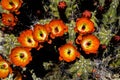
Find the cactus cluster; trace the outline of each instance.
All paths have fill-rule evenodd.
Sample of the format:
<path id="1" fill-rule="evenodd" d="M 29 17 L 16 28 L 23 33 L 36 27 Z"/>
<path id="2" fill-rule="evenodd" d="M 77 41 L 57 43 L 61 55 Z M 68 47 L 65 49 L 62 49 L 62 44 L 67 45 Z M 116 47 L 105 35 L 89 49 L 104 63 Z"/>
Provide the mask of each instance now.
<path id="1" fill-rule="evenodd" d="M 0 79 L 3 80 L 119 80 L 120 78 L 120 21 L 120 0 L 34 0 L 36 1 L 30 0 L 0 0 Z"/>

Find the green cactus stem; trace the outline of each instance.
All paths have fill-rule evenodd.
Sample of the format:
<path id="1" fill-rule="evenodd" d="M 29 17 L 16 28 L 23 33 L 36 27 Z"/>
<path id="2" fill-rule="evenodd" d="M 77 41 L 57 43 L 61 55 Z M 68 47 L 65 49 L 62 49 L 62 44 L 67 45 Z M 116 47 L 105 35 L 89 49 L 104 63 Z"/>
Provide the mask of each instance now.
<path id="1" fill-rule="evenodd" d="M 116 33 L 119 31 L 118 30 L 115 28 L 119 28 L 119 27 L 115 25 L 117 20 L 117 11 L 116 13 L 117 9 L 118 6 L 120 1 L 118 0 L 113 0 L 111 4 L 110 3 L 110 8 L 108 10 L 104 15 L 103 13 L 103 17 L 102 22 L 104 23 L 99 26 L 101 27 L 99 33 L 98 32 L 99 36 L 99 37 L 102 45 L 103 44 L 108 45 L 111 39 L 115 34 Z M 117 31 L 114 31 L 114 33 L 111 32 L 114 30 L 116 30 L 117 30 Z"/>
<path id="2" fill-rule="evenodd" d="M 66 24 L 69 28 L 68 27 L 68 32 L 69 36 L 68 34 L 68 39 L 66 39 L 67 42 L 71 41 L 72 42 L 75 44 L 75 42 L 74 41 L 76 37 L 76 33 L 74 32 L 75 22 L 74 20 L 71 20 L 70 24 Z"/>
<path id="3" fill-rule="evenodd" d="M 69 72 L 74 76 L 72 77 L 77 78 L 79 76 L 80 77 L 85 75 L 86 77 L 87 78 L 90 72 L 91 73 L 93 69 L 93 65 L 91 60 L 90 62 L 90 59 L 86 59 L 81 55 L 80 59 L 73 64 L 70 68 L 69 70 L 68 68 L 68 72 Z M 83 79 L 86 80 L 88 79 Z"/>
<path id="4" fill-rule="evenodd" d="M 12 48 L 13 48 L 20 45 L 21 44 L 17 41 L 17 37 L 16 37 L 12 34 L 5 34 L 4 38 L 4 42 L 3 46 L 4 48 L 3 53 L 6 54 L 7 57 L 10 53 Z"/>

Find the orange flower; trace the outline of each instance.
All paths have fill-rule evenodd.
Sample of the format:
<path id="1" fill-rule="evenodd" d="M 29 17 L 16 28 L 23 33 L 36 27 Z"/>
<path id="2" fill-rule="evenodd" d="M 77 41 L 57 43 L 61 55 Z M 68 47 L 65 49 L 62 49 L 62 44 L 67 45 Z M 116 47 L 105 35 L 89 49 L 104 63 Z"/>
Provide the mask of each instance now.
<path id="1" fill-rule="evenodd" d="M 1 0 L 1 2 L 2 8 L 3 8 L 12 12 L 16 12 L 17 13 L 23 2 L 22 0 Z"/>
<path id="2" fill-rule="evenodd" d="M 93 35 L 86 35 L 88 36 L 83 36 L 83 38 L 81 42 L 81 46 L 82 48 L 85 52 L 87 54 L 93 53 L 96 54 L 99 47 L 100 43 L 99 39 L 95 36 Z"/>
<path id="3" fill-rule="evenodd" d="M 23 47 L 25 47 L 34 48 L 38 46 L 38 42 L 36 42 L 33 38 L 33 31 L 31 30 L 26 30 L 22 32 L 18 38 L 18 42 L 20 42 Z"/>
<path id="4" fill-rule="evenodd" d="M 11 26 L 12 27 L 16 25 L 16 22 L 19 20 L 15 17 L 14 16 L 14 15 L 10 13 L 9 14 L 3 13 L 2 14 L 2 23 L 6 26 Z"/>
<path id="5" fill-rule="evenodd" d="M 75 31 L 82 34 L 86 34 L 94 32 L 95 28 L 94 27 L 94 23 L 90 20 L 86 18 L 78 18 L 76 22 L 76 24 Z"/>
<path id="6" fill-rule="evenodd" d="M 68 43 L 62 46 L 57 50 L 59 50 L 59 54 L 60 54 L 59 60 L 63 60 L 67 62 L 70 62 L 75 60 L 77 56 L 78 59 L 80 57 L 80 53 L 77 51 L 76 47 L 75 47 L 70 43 Z"/>
<path id="7" fill-rule="evenodd" d="M 37 23 L 34 27 L 34 29 L 33 36 L 36 41 L 40 42 L 44 42 L 48 40 L 48 32 L 46 28 L 45 27 L 45 26 L 38 24 Z"/>
<path id="8" fill-rule="evenodd" d="M 52 20 L 49 24 L 49 28 L 51 29 L 49 29 L 51 34 L 50 35 L 50 36 L 53 40 L 55 37 L 60 37 L 64 35 L 64 33 L 68 31 L 68 27 L 64 24 L 62 20 Z"/>
<path id="9" fill-rule="evenodd" d="M 0 55 L 1 59 L 0 57 L 0 78 L 5 78 L 10 74 L 8 73 L 12 73 L 12 70 L 9 63 L 3 59 L 2 58 Z"/>
<path id="10" fill-rule="evenodd" d="M 16 47 L 14 48 L 13 48 L 11 52 L 10 57 L 11 62 L 17 66 L 24 67 L 28 64 L 29 64 L 29 63 L 32 59 L 31 52 L 30 54 L 30 49 L 21 47 Z"/>

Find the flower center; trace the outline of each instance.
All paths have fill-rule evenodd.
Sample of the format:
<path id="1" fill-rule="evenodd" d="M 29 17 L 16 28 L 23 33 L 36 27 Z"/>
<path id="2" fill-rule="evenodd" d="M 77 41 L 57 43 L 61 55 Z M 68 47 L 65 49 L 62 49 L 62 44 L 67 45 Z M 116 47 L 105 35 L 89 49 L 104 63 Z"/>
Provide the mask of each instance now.
<path id="1" fill-rule="evenodd" d="M 30 43 L 32 42 L 32 41 L 29 37 L 27 41 Z"/>
<path id="2" fill-rule="evenodd" d="M 43 37 L 44 36 L 42 32 L 40 32 L 40 36 Z"/>
<path id="3" fill-rule="evenodd" d="M 20 58 L 24 58 L 26 56 L 22 53 L 20 53 Z"/>
<path id="4" fill-rule="evenodd" d="M 11 1 L 8 3 L 13 6 L 15 4 Z"/>
<path id="5" fill-rule="evenodd" d="M 92 45 L 91 44 L 91 41 L 90 41 L 85 44 L 88 46 Z"/>
<path id="6" fill-rule="evenodd" d="M 55 33 L 59 32 L 59 31 L 58 27 L 55 27 Z"/>
<path id="7" fill-rule="evenodd" d="M 84 24 L 82 27 L 82 30 L 86 30 L 84 29 L 86 28 Z"/>
<path id="8" fill-rule="evenodd" d="M 69 56 L 71 52 L 71 50 L 68 50 L 67 53 Z"/>

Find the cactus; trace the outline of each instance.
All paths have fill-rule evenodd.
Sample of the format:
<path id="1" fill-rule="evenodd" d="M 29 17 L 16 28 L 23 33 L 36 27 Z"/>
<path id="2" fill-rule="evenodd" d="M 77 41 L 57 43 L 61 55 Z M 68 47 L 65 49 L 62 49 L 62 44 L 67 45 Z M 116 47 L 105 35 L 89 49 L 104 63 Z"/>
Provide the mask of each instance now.
<path id="1" fill-rule="evenodd" d="M 30 4 L 34 1 L 24 0 L 12 0 L 14 5 L 9 4 L 9 0 L 6 0 L 6 3 L 2 2 L 5 0 L 1 0 L 0 3 L 0 57 L 0 61 L 4 60 L 10 63 L 10 66 L 13 71 L 10 75 L 9 71 L 7 77 L 3 78 L 1 74 L 5 74 L 0 72 L 0 79 L 5 80 L 15 80 L 19 78 L 25 80 L 31 80 L 29 79 L 36 80 L 89 80 L 87 79 L 94 80 L 119 80 L 120 61 L 120 4 L 120 0 L 90 0 L 92 1 L 86 0 L 42 0 L 34 2 L 36 4 Z M 17 47 L 21 47 L 29 51 L 32 58 L 30 63 L 24 67 L 17 66 L 11 61 L 9 57 L 12 49 Z M 85 51 L 82 47 L 87 44 L 80 45 L 83 39 L 86 35 L 95 35 L 99 40 L 97 44 L 100 42 L 99 48 L 93 52 L 92 48 L 88 46 Z M 86 23 L 78 26 L 78 31 L 79 32 L 75 31 L 76 23 L 79 18 L 85 18 L 93 23 L 94 23 L 94 28 L 93 32 L 84 34 L 79 31 L 80 27 L 83 26 L 81 30 L 84 30 Z M 17 20 L 16 22 L 12 22 L 13 21 L 8 19 L 2 20 L 2 13 L 10 13 L 15 16 Z M 60 51 L 64 54 L 59 54 L 61 46 L 65 45 L 66 43 L 70 43 L 76 49 L 64 49 L 67 51 Z M 35 30 L 36 23 L 41 25 L 46 29 Z M 21 35 L 23 34 L 22 38 L 26 41 L 20 41 L 24 43 L 22 45 L 18 39 Z M 21 32 L 26 30 L 30 30 L 32 34 L 25 34 Z M 17 24 L 11 27 L 7 25 L 13 23 Z M 55 24 L 51 24 L 52 20 L 56 20 Z M 87 54 L 87 49 L 91 49 L 91 51 Z M 20 58 L 22 58 L 27 55 L 20 55 Z M 30 46 L 36 43 L 36 46 L 32 47 Z M 79 56 L 75 53 L 79 51 Z M 37 41 L 37 38 L 41 40 L 42 41 Z M 78 39 L 79 44 L 75 41 Z M 84 11 L 89 11 L 85 14 Z M 1 62 L 0 65 L 4 65 Z M 40 30 L 40 35 L 38 34 Z M 35 35 L 37 35 L 36 38 L 35 39 Z M 80 36 L 80 39 L 77 38 Z M 84 17 L 83 15 L 84 12 Z"/>
<path id="2" fill-rule="evenodd" d="M 86 59 L 82 56 L 79 58 L 81 59 L 76 62 L 71 66 L 70 67 L 68 70 L 68 72 L 71 72 L 69 73 L 73 75 L 73 78 L 77 78 L 78 77 L 82 79 L 83 79 L 87 80 L 90 73 L 92 73 L 94 63 L 93 65 L 93 63 L 90 59 Z M 81 78 L 81 77 L 82 77 L 83 78 Z"/>

